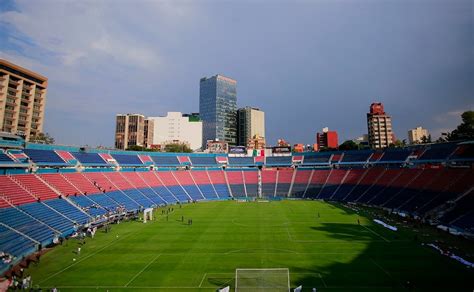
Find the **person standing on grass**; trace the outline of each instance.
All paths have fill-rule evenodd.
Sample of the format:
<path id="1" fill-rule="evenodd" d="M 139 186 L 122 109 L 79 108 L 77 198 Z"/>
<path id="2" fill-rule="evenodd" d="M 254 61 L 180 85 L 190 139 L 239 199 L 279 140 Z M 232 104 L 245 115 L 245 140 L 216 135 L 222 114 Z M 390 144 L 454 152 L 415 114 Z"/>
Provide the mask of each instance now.
<path id="1" fill-rule="evenodd" d="M 358 225 L 360 225 L 360 222 L 359 218 L 357 219 Z"/>
<path id="2" fill-rule="evenodd" d="M 77 250 L 77 255 L 80 255 L 81 249 L 81 247 L 78 247 Z"/>

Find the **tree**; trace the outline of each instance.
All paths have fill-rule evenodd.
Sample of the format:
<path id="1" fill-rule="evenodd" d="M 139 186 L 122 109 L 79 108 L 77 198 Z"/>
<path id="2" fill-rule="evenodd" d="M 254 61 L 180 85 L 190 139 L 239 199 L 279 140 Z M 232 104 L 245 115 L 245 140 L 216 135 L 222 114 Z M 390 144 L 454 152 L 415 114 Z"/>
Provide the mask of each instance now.
<path id="1" fill-rule="evenodd" d="M 340 144 L 338 149 L 341 150 L 357 150 L 359 149 L 359 145 L 353 141 L 351 140 L 346 140 L 341 145 Z"/>
<path id="2" fill-rule="evenodd" d="M 193 151 L 189 148 L 189 146 L 183 143 L 171 143 L 173 144 L 169 144 L 165 145 L 165 152 L 172 152 L 185 153 L 189 153 Z"/>
<path id="3" fill-rule="evenodd" d="M 389 147 L 390 148 L 401 148 L 406 146 L 407 144 L 406 139 L 402 139 L 404 140 L 397 140 L 390 144 Z"/>
<path id="4" fill-rule="evenodd" d="M 125 150 L 127 151 L 146 151 L 147 149 L 145 147 L 137 145 L 134 145 L 130 146 L 130 147 Z"/>
<path id="5" fill-rule="evenodd" d="M 33 136 L 30 140 L 30 142 L 44 144 L 53 144 L 55 143 L 55 139 L 48 133 L 40 133 L 35 136 Z"/>
<path id="6" fill-rule="evenodd" d="M 430 135 L 429 134 L 427 138 L 427 136 L 423 136 L 421 139 L 421 143 L 424 144 L 432 143 L 432 139 L 431 134 Z"/>
<path id="7" fill-rule="evenodd" d="M 474 111 L 466 111 L 461 115 L 462 121 L 462 123 L 454 130 L 450 133 L 443 133 L 442 135 L 446 137 L 445 139 L 448 141 L 457 141 L 474 140 Z"/>

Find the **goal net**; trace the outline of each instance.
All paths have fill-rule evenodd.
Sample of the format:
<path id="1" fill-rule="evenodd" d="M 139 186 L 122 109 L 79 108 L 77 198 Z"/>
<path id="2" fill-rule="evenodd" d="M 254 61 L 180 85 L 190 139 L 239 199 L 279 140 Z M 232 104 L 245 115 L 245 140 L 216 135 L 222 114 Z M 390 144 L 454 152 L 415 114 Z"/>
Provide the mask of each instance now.
<path id="1" fill-rule="evenodd" d="M 289 270 L 286 268 L 276 268 L 272 269 L 236 269 L 235 284 L 235 292 L 272 291 L 281 292 L 288 292 L 290 288 Z"/>

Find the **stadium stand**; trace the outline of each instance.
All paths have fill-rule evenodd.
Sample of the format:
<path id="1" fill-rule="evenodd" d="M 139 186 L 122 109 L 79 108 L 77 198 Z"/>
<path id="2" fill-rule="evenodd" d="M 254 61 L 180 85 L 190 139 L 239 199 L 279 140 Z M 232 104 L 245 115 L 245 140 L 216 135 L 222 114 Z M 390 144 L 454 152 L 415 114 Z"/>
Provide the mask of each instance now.
<path id="1" fill-rule="evenodd" d="M 208 170 L 207 173 L 209 177 L 209 179 L 214 187 L 218 196 L 222 199 L 228 198 L 231 197 L 231 193 L 229 191 L 229 185 L 226 178 L 224 171 L 220 170 Z"/>
<path id="2" fill-rule="evenodd" d="M 190 156 L 191 164 L 194 166 L 213 166 L 217 165 L 217 161 L 216 161 L 215 157 L 208 157 L 202 156 L 204 157 L 194 156 Z"/>
<path id="3" fill-rule="evenodd" d="M 53 199 L 58 198 L 59 195 L 45 183 L 37 175 L 31 174 L 26 174 L 22 175 L 16 175 L 11 177 L 25 188 L 36 197 L 42 200 Z"/>
<path id="4" fill-rule="evenodd" d="M 317 198 L 322 199 L 330 199 L 333 195 L 336 190 L 342 182 L 348 172 L 344 169 L 332 169 L 323 186 L 320 192 L 317 197 Z"/>
<path id="5" fill-rule="evenodd" d="M 65 177 L 60 174 L 41 174 L 40 177 L 50 185 L 60 192 L 61 194 L 66 196 L 75 194 L 80 193 L 80 192 L 77 188 L 67 181 Z"/>
<path id="6" fill-rule="evenodd" d="M 266 165 L 271 166 L 291 166 L 292 162 L 292 157 L 290 156 L 268 156 L 270 157 L 266 157 Z"/>
<path id="7" fill-rule="evenodd" d="M 438 161 L 443 161 L 448 159 L 451 154 L 453 154 L 457 147 L 458 146 L 454 143 L 447 143 L 443 144 L 435 144 L 428 146 L 418 159 L 420 161 L 431 161 L 429 162 Z"/>
<path id="8" fill-rule="evenodd" d="M 90 181 L 81 173 L 66 173 L 64 174 L 60 174 L 68 181 L 77 189 L 83 194 L 94 194 L 102 192 Z"/>
<path id="9" fill-rule="evenodd" d="M 304 195 L 304 197 L 311 198 L 316 198 L 324 185 L 331 171 L 331 170 L 327 169 L 321 170 L 317 169 L 319 170 L 314 170 L 313 173 L 311 180 L 306 191 Z"/>
<path id="10" fill-rule="evenodd" d="M 12 229 L 1 223 L 0 224 L 0 250 L 4 252 L 12 255 L 17 258 L 21 258 L 35 251 L 37 243 L 25 236 Z M 0 260 L 0 270 L 5 270 L 8 264 Z"/>
<path id="11" fill-rule="evenodd" d="M 55 152 L 51 150 L 47 150 L 27 149 L 23 149 L 24 153 L 34 162 L 38 164 L 49 164 L 53 165 L 60 164 L 58 165 L 65 164 L 65 163 L 61 157 Z"/>
<path id="12" fill-rule="evenodd" d="M 152 159 L 157 166 L 179 166 L 180 164 L 177 157 L 175 156 L 160 156 L 154 155 L 150 157 L 152 158 Z"/>
<path id="13" fill-rule="evenodd" d="M 17 205 L 34 202 L 38 199 L 34 195 L 27 191 L 24 187 L 20 186 L 17 182 L 10 177 L 5 175 L 0 175 L 0 184 L 1 188 L 0 191 L 0 195 L 6 197 L 12 204 Z"/>
<path id="14" fill-rule="evenodd" d="M 348 151 L 344 152 L 344 156 L 342 158 L 340 162 L 340 164 L 365 164 L 369 159 L 372 156 L 373 152 L 372 150 L 356 150 L 352 151 Z"/>
<path id="15" fill-rule="evenodd" d="M 276 196 L 285 197 L 287 197 L 289 192 L 290 192 L 290 188 L 292 183 L 294 171 L 294 169 L 290 168 L 281 168 L 283 169 L 278 169 L 277 181 L 276 192 Z"/>
<path id="16" fill-rule="evenodd" d="M 353 168 L 355 169 L 351 169 L 347 170 L 347 174 L 346 174 L 344 179 L 336 190 L 330 198 L 330 199 L 335 200 L 343 200 L 352 190 L 357 184 L 359 181 L 364 175 L 367 170 L 368 169 L 358 168 Z"/>
<path id="17" fill-rule="evenodd" d="M 48 208 L 44 203 L 32 203 L 19 206 L 19 209 L 27 213 L 33 217 L 57 231 L 61 232 L 61 235 L 66 235 L 72 232 L 73 230 L 74 223 L 70 220 L 64 216 L 50 208 Z"/>
<path id="18" fill-rule="evenodd" d="M 451 156 L 449 158 L 450 161 L 467 161 L 469 162 L 474 160 L 474 143 L 461 143 Z"/>
<path id="19" fill-rule="evenodd" d="M 107 162 L 97 153 L 76 152 L 71 152 L 71 153 L 81 164 L 90 165 L 96 165 L 98 166 L 107 165 Z"/>
<path id="20" fill-rule="evenodd" d="M 255 170 L 246 170 L 242 171 L 247 196 L 252 197 L 257 197 L 258 195 L 258 172 Z"/>
<path id="21" fill-rule="evenodd" d="M 210 200 L 214 199 L 218 199 L 219 197 L 214 186 L 213 185 L 208 174 L 206 170 L 202 170 L 200 171 L 191 171 L 190 173 L 196 185 L 200 190 L 201 194 L 207 199 Z"/>
<path id="22" fill-rule="evenodd" d="M 277 179 L 278 170 L 276 169 L 265 169 L 261 171 L 262 183 L 262 195 L 264 196 L 271 197 L 275 196 Z"/>
<path id="23" fill-rule="evenodd" d="M 140 159 L 142 163 L 147 165 L 152 164 L 153 164 L 153 161 L 149 155 L 138 155 L 139 160 Z"/>
<path id="24" fill-rule="evenodd" d="M 193 199 L 187 193 L 179 184 L 175 177 L 171 171 L 163 171 L 159 172 L 154 172 L 157 176 L 172 194 L 181 202 L 188 202 L 188 201 Z"/>
<path id="25" fill-rule="evenodd" d="M 292 196 L 298 197 L 302 197 L 304 194 L 308 186 L 309 180 L 311 177 L 312 173 L 312 169 L 307 169 L 297 168 L 299 169 L 295 170 L 297 172 L 293 183 L 292 192 Z"/>
<path id="26" fill-rule="evenodd" d="M 118 154 L 113 154 L 112 156 L 119 164 L 124 165 L 138 165 L 140 166 L 144 164 L 142 162 L 137 155 Z"/>
<path id="27" fill-rule="evenodd" d="M 77 160 L 72 156 L 72 154 L 67 151 L 57 150 L 55 151 L 59 157 L 67 163 L 73 163 Z"/>
<path id="28" fill-rule="evenodd" d="M 194 180 L 189 171 L 177 171 L 173 173 L 180 186 L 184 189 L 187 194 L 194 200 L 201 200 L 205 199 L 199 188 L 195 184 Z"/>
<path id="29" fill-rule="evenodd" d="M 251 166 L 255 165 L 253 157 L 228 157 L 228 163 L 229 165 L 238 166 Z"/>
<path id="30" fill-rule="evenodd" d="M 309 155 L 304 156 L 303 165 L 328 165 L 330 160 L 332 156 L 332 154 L 328 152 L 325 152 L 321 153 L 317 153 Z"/>
<path id="31" fill-rule="evenodd" d="M 374 162 L 385 163 L 401 163 L 405 162 L 408 158 L 408 156 L 412 153 L 412 149 L 391 149 L 389 148 L 384 151 L 383 155 L 378 161 L 374 161 Z"/>
<path id="32" fill-rule="evenodd" d="M 0 151 L 0 164 L 5 163 L 15 163 L 15 161 L 1 150 Z"/>
<path id="33" fill-rule="evenodd" d="M 59 233 L 55 230 L 19 209 L 15 208 L 0 208 L 0 222 L 13 229 L 35 240 L 41 244 L 45 246 L 52 242 L 53 238 Z"/>
<path id="34" fill-rule="evenodd" d="M 226 171 L 225 173 L 233 196 L 236 197 L 247 197 L 247 192 L 246 192 L 242 170 L 238 170 L 236 171 Z"/>

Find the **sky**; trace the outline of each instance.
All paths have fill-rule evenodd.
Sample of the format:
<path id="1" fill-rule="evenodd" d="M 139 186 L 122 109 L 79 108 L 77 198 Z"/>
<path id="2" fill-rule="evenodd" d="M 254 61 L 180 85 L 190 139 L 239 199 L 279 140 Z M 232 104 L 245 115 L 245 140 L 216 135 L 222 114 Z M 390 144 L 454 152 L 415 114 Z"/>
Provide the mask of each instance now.
<path id="1" fill-rule="evenodd" d="M 199 81 L 201 77 L 221 74 L 237 80 L 237 102 L 239 107 L 254 106 L 266 112 L 266 143 L 273 146 L 280 137 L 292 143 L 314 143 L 316 132 L 325 127 L 338 131 L 340 142 L 358 137 L 367 132 L 366 115 L 372 102 L 383 102 L 387 113 L 391 115 L 396 137 L 406 139 L 408 130 L 420 126 L 427 128 L 434 137 L 458 126 L 461 112 L 474 109 L 474 0 L 350 0 L 276 1 L 267 0 L 219 1 L 162 1 L 126 0 L 104 1 L 40 0 L 1 0 L 0 5 L 0 57 L 49 77 L 44 131 L 50 133 L 58 144 L 99 146 L 112 146 L 114 142 L 115 118 L 116 113 L 142 113 L 148 116 L 165 115 L 167 111 L 197 112 L 199 107 Z"/>

